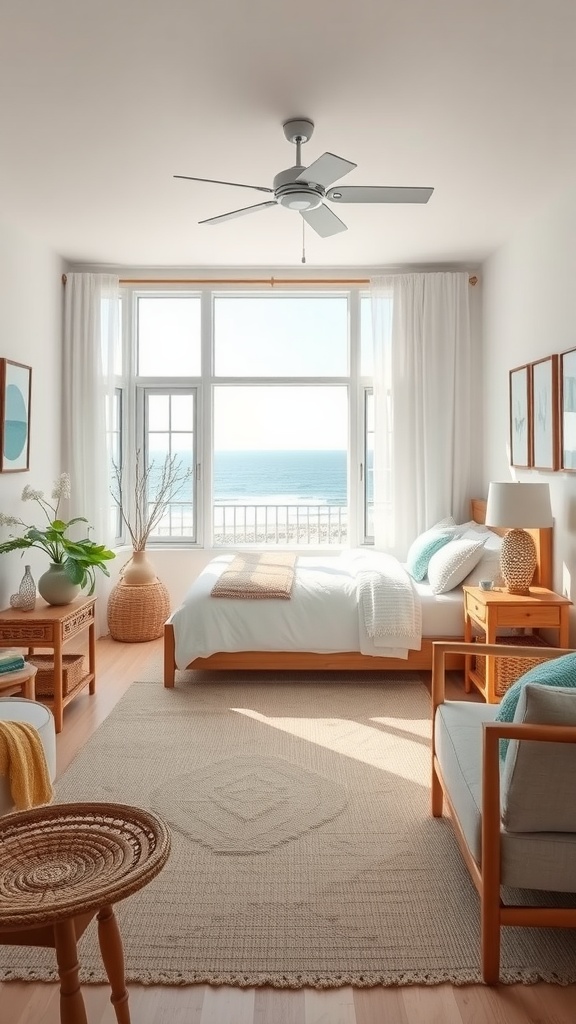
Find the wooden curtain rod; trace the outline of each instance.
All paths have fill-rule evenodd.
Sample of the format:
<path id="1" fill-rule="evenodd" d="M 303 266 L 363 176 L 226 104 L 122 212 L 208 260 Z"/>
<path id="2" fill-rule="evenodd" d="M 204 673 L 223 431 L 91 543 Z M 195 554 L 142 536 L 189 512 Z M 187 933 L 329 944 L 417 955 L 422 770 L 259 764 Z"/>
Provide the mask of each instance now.
<path id="1" fill-rule="evenodd" d="M 304 279 L 295 278 L 289 279 L 271 277 L 260 279 L 218 279 L 214 278 L 206 279 L 196 279 L 172 278 L 154 279 L 150 278 L 142 279 L 119 279 L 120 285 L 138 285 L 151 284 L 156 285 L 175 284 L 214 285 L 268 285 L 272 287 L 276 285 L 300 285 L 304 284 L 317 285 L 370 285 L 370 279 L 332 279 L 324 278 L 314 279 L 310 278 Z M 469 278 L 469 284 L 473 286 L 479 281 L 476 275 Z M 67 279 L 67 275 L 63 273 L 62 282 L 65 286 Z"/>

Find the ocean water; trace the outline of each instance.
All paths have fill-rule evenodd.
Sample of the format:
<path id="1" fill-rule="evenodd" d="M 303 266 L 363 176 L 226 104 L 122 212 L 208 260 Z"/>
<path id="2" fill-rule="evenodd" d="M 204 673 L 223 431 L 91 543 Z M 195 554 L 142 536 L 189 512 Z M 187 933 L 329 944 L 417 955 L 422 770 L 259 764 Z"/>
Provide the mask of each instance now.
<path id="1" fill-rule="evenodd" d="M 214 454 L 214 498 L 216 502 L 243 504 L 304 504 L 345 505 L 347 501 L 347 451 L 306 450 L 283 451 L 219 451 Z"/>

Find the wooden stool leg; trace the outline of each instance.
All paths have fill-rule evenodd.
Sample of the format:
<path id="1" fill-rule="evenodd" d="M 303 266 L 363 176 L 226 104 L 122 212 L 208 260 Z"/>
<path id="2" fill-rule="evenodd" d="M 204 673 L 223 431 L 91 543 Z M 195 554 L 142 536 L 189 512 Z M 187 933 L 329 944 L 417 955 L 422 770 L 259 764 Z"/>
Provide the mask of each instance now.
<path id="1" fill-rule="evenodd" d="M 128 994 L 125 984 L 124 961 L 122 942 L 116 917 L 112 905 L 106 905 L 98 912 L 98 936 L 103 963 L 111 986 L 111 1001 L 114 1007 L 118 1024 L 130 1024 L 130 1016 L 128 1004 Z"/>
<path id="2" fill-rule="evenodd" d="M 35 700 L 35 672 L 34 675 L 30 676 L 24 683 L 22 688 L 24 697 L 31 700 Z"/>
<path id="3" fill-rule="evenodd" d="M 74 918 L 54 924 L 54 942 L 60 980 L 60 1018 L 61 1024 L 87 1024 L 87 1018 L 79 981 L 79 968 L 77 955 L 76 936 L 74 925 Z"/>

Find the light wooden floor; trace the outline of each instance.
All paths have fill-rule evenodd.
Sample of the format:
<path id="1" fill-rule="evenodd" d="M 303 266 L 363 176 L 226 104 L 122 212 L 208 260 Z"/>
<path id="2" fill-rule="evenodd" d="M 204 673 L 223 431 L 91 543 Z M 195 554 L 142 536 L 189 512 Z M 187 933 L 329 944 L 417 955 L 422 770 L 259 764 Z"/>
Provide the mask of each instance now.
<path id="1" fill-rule="evenodd" d="M 531 986 L 500 986 L 494 990 L 481 986 L 447 986 L 357 989 L 348 987 L 325 991 L 304 989 L 288 992 L 269 988 L 249 989 L 204 986 L 164 987 L 130 986 L 130 1005 L 133 1024 L 573 1024 L 576 1020 L 576 986 L 565 987 L 540 984 Z M 156 654 L 159 666 L 161 641 L 144 644 L 121 644 L 106 638 L 97 642 L 98 692 L 91 698 L 82 694 L 65 709 L 64 729 L 58 738 L 58 774 L 62 772 L 134 679 L 150 677 L 143 674 L 144 667 Z M 5 1024 L 59 1024 L 58 985 L 11 982 L 0 984 L 0 1023 Z M 115 1017 L 106 986 L 86 986 L 83 991 L 90 1024 L 113 1024 Z M 451 696 L 464 696 L 459 687 Z"/>

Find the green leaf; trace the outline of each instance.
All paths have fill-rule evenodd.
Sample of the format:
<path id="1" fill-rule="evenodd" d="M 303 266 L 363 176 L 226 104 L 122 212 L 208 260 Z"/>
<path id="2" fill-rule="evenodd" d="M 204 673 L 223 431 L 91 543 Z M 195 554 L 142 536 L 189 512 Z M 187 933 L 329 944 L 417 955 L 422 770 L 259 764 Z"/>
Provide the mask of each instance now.
<path id="1" fill-rule="evenodd" d="M 7 553 L 15 550 L 28 548 L 32 546 L 33 541 L 27 537 L 20 538 L 16 538 L 0 543 L 0 553 Z"/>
<path id="2" fill-rule="evenodd" d="M 64 565 L 66 574 L 73 583 L 80 585 L 83 585 L 85 574 L 83 569 L 79 563 L 72 559 L 67 559 Z"/>

